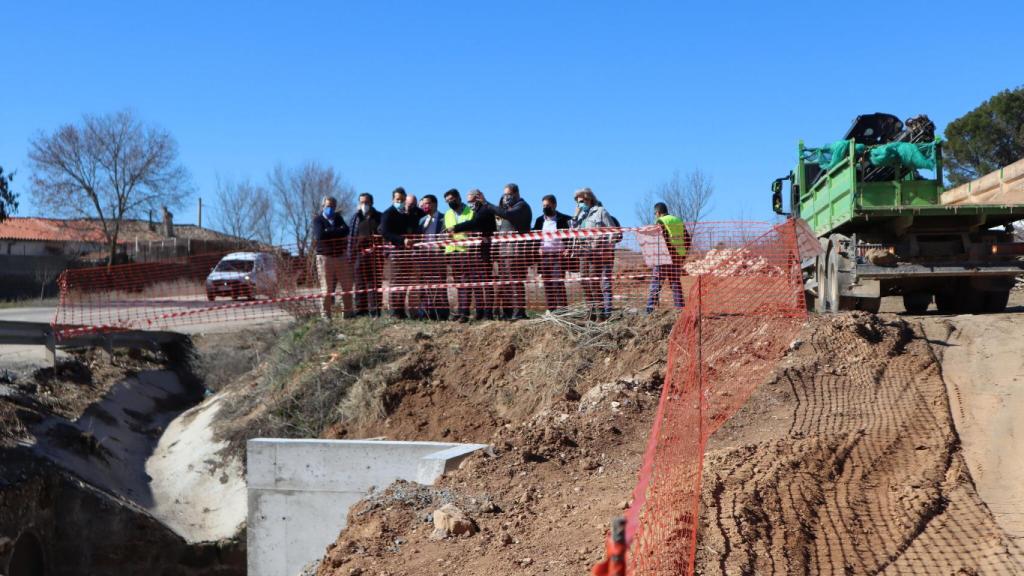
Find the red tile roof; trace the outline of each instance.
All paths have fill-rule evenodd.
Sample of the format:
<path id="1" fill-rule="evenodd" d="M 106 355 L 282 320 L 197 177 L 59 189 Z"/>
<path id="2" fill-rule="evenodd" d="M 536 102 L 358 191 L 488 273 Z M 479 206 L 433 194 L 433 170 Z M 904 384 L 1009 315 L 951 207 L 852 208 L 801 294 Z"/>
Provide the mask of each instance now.
<path id="1" fill-rule="evenodd" d="M 0 240 L 48 241 L 55 242 L 83 242 L 106 243 L 99 221 L 86 219 L 68 220 L 28 217 L 10 217 L 0 224 Z M 162 223 L 155 223 L 156 230 L 150 230 L 148 221 L 129 219 L 122 221 L 119 236 L 119 243 L 128 243 L 137 239 L 141 241 L 157 241 L 166 239 L 161 233 L 163 227 Z M 206 240 L 236 241 L 240 239 L 207 228 L 203 228 L 190 224 L 174 224 L 174 231 L 180 242 L 187 239 Z"/>
<path id="2" fill-rule="evenodd" d="M 106 242 L 101 227 L 98 222 L 83 220 L 64 220 L 40 218 L 10 217 L 0 223 L 0 240 L 13 240 L 102 243 Z"/>

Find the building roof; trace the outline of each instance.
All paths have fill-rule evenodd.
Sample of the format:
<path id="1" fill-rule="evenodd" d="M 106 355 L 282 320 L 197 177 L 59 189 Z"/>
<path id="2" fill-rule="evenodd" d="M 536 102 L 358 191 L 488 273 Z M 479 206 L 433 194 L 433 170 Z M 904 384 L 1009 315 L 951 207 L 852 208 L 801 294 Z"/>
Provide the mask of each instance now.
<path id="1" fill-rule="evenodd" d="M 0 240 L 104 243 L 105 239 L 101 225 L 98 221 L 90 219 L 69 220 L 29 217 L 10 217 L 0 223 Z M 167 239 L 162 233 L 163 223 L 154 223 L 155 230 L 150 230 L 149 221 L 139 220 L 124 220 L 121 225 L 118 239 L 119 243 Z M 205 240 L 226 240 L 237 241 L 241 239 L 212 230 L 189 224 L 174 224 L 175 236 L 180 240 L 194 239 Z"/>

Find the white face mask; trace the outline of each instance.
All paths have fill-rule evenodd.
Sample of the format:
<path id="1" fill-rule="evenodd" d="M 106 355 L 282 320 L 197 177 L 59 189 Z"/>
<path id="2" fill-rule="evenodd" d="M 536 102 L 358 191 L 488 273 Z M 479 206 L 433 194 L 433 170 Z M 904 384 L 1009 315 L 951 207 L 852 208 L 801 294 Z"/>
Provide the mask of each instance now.
<path id="1" fill-rule="evenodd" d="M 359 209 L 362 214 L 365 215 L 368 213 L 370 206 L 364 203 L 359 205 Z"/>

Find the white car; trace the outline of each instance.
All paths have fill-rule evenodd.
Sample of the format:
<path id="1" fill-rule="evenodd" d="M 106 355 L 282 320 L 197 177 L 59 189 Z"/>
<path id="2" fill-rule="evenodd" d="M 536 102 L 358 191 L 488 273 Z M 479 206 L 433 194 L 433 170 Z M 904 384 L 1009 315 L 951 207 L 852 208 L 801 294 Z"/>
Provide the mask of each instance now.
<path id="1" fill-rule="evenodd" d="M 254 299 L 257 295 L 276 296 L 278 282 L 276 261 L 272 255 L 264 253 L 248 252 L 236 252 L 224 256 L 214 268 L 206 279 L 206 294 L 209 301 L 213 301 L 219 296 L 230 297 L 234 299 L 243 298 Z"/>

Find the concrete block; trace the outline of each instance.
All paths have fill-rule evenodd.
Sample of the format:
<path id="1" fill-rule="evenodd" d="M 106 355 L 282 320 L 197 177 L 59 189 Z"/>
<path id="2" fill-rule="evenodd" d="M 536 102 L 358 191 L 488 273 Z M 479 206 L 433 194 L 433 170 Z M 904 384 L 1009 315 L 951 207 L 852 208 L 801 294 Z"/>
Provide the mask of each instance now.
<path id="1" fill-rule="evenodd" d="M 446 472 L 455 468 L 463 458 L 487 445 L 468 444 L 358 440 L 273 439 L 252 439 L 247 444 L 248 521 L 247 527 L 248 571 L 249 576 L 296 576 L 305 565 L 322 557 L 327 546 L 333 542 L 346 524 L 348 509 L 374 489 L 382 489 L 397 480 L 407 480 L 430 485 Z"/>

